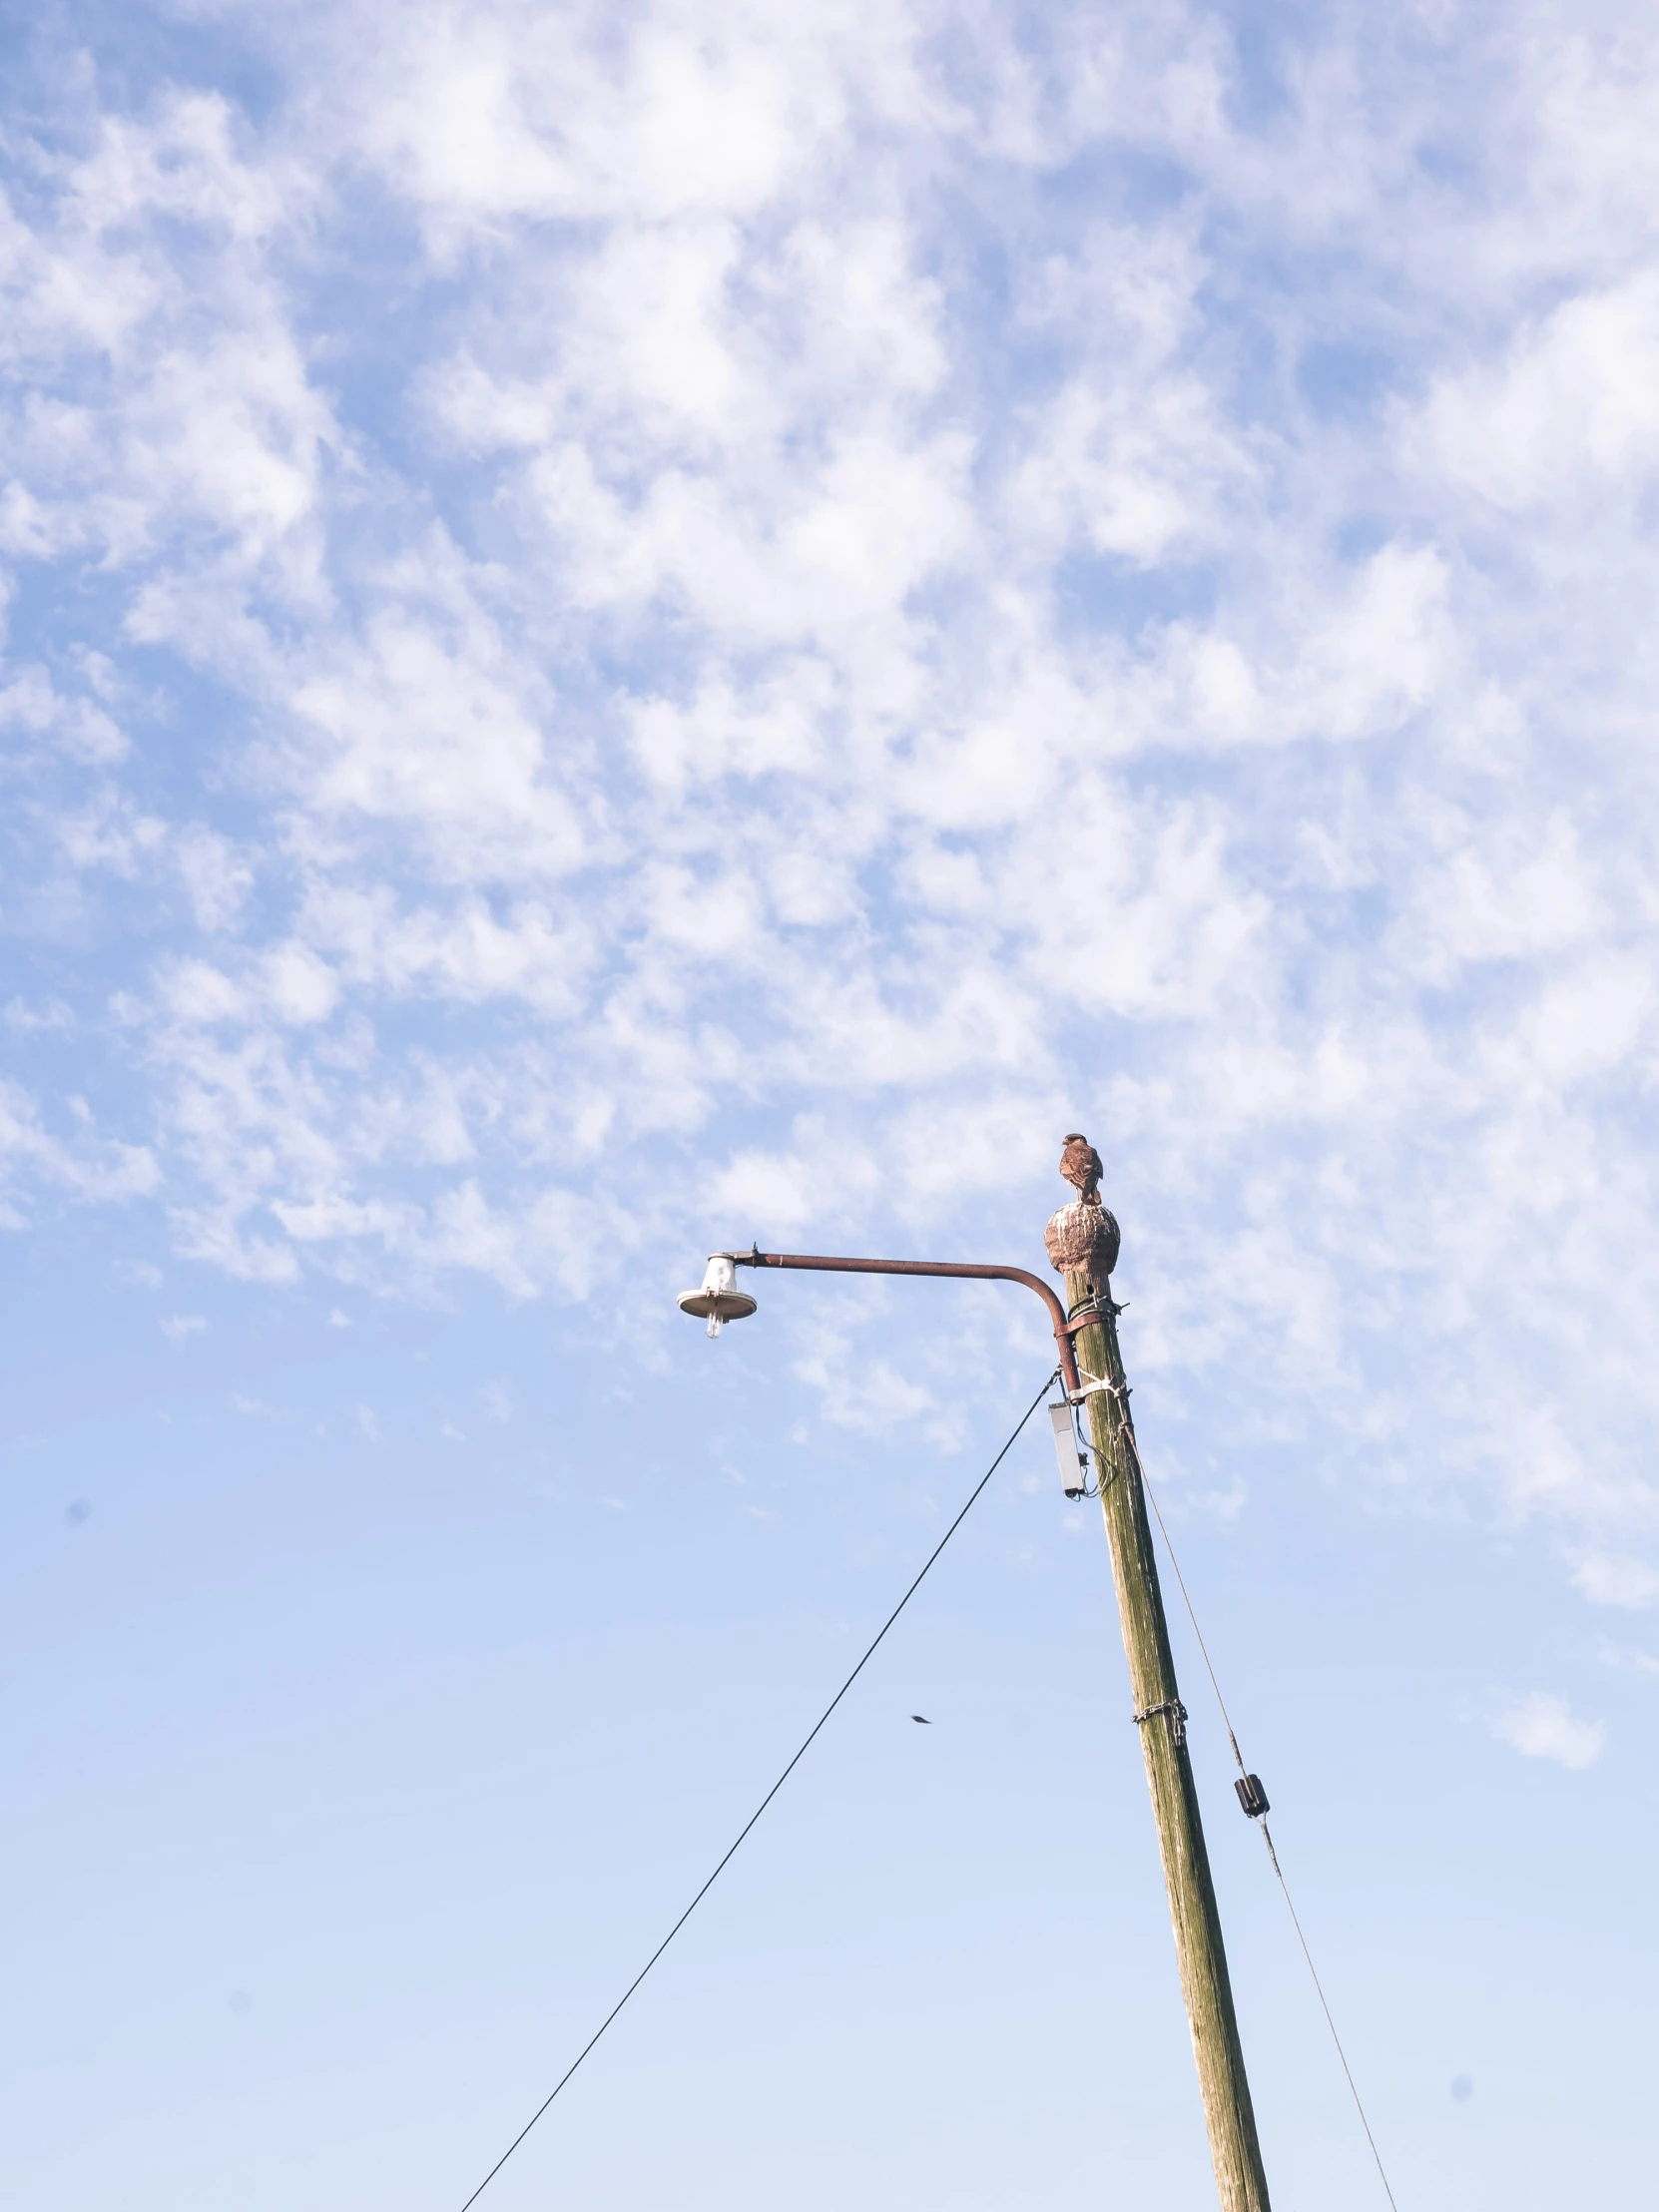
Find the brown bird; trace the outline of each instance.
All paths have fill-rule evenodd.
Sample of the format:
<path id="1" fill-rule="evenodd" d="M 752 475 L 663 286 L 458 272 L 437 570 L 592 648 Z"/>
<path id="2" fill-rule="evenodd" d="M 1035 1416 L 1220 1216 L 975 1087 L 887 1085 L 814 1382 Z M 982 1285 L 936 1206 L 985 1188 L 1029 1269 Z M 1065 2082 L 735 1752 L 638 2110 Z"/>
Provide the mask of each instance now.
<path id="1" fill-rule="evenodd" d="M 1071 1133 L 1066 1136 L 1059 1166 L 1060 1175 L 1078 1190 L 1083 1204 L 1098 1204 L 1098 1189 L 1103 1173 L 1103 1165 L 1097 1152 L 1080 1133 Z"/>

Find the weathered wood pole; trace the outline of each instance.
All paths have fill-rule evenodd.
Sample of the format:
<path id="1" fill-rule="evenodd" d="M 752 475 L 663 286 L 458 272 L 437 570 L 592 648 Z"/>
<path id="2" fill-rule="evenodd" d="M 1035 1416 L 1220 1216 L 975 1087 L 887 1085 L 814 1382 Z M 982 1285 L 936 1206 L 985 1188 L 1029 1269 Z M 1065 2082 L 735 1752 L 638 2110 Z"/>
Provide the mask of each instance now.
<path id="1" fill-rule="evenodd" d="M 1223 2212 L 1269 2212 L 1269 2199 L 1184 1725 L 1132 1426 L 1108 1274 L 1065 1273 L 1071 1313 L 1099 1300 L 1100 1318 L 1074 1339 L 1084 1380 L 1103 1379 L 1111 1387 L 1090 1393 L 1086 1401 L 1134 1706 L 1149 1784 L 1219 2197 Z"/>

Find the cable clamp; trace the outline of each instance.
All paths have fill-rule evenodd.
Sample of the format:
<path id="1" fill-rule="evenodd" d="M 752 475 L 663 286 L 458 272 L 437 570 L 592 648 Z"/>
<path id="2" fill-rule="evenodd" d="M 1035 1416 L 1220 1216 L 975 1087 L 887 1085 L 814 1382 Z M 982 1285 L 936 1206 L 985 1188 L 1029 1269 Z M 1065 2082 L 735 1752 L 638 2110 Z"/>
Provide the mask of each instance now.
<path id="1" fill-rule="evenodd" d="M 1111 1395 L 1117 1400 L 1122 1411 L 1127 1412 L 1127 1401 L 1131 1387 L 1126 1383 L 1117 1383 L 1106 1378 L 1096 1377 L 1086 1370 L 1079 1370 L 1084 1379 L 1084 1386 L 1077 1391 L 1068 1393 L 1072 1404 L 1080 1404 L 1089 1396 L 1103 1392 Z"/>
<path id="2" fill-rule="evenodd" d="M 1172 1739 L 1177 1747 L 1185 1742 L 1188 1713 L 1183 1703 L 1177 1698 L 1160 1702 L 1134 1714 L 1133 1719 L 1138 1727 L 1143 1726 L 1150 1720 L 1161 1715 L 1166 1715 L 1170 1718 Z"/>

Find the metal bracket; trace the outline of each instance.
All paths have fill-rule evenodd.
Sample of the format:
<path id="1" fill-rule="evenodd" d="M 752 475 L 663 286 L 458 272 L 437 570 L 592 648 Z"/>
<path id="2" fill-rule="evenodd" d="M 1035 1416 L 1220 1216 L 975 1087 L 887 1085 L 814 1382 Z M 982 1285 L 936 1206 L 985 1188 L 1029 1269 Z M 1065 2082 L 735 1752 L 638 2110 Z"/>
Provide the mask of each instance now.
<path id="1" fill-rule="evenodd" d="M 1155 1704 L 1133 1715 L 1134 1723 L 1139 1727 L 1155 1717 L 1163 1715 L 1170 1719 L 1172 1739 L 1176 1746 L 1180 1746 L 1185 1740 L 1188 1713 L 1183 1703 L 1177 1698 Z"/>
<path id="2" fill-rule="evenodd" d="M 1125 1404 L 1130 1391 L 1127 1384 L 1120 1385 L 1107 1379 L 1095 1377 L 1083 1369 L 1084 1386 L 1068 1395 L 1072 1404 L 1080 1404 L 1091 1395 L 1105 1392 L 1119 1399 L 1120 1404 Z"/>
<path id="3" fill-rule="evenodd" d="M 1074 1337 L 1084 1329 L 1100 1325 L 1108 1318 L 1114 1319 L 1127 1310 L 1127 1302 L 1120 1304 L 1107 1298 L 1104 1303 L 1096 1300 L 1071 1314 L 1062 1328 L 1056 1328 L 1056 1334 Z"/>

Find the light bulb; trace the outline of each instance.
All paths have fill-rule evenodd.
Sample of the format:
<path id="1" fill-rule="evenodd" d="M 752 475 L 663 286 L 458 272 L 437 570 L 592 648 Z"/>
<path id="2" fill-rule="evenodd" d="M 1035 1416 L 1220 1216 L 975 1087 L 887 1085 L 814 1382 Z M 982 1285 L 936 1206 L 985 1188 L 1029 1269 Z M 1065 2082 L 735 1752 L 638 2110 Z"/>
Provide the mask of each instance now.
<path id="1" fill-rule="evenodd" d="M 716 1339 L 721 1333 L 724 1326 L 724 1320 L 721 1314 L 717 1311 L 709 1314 L 706 1326 L 706 1334 L 711 1339 Z"/>

